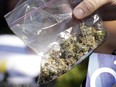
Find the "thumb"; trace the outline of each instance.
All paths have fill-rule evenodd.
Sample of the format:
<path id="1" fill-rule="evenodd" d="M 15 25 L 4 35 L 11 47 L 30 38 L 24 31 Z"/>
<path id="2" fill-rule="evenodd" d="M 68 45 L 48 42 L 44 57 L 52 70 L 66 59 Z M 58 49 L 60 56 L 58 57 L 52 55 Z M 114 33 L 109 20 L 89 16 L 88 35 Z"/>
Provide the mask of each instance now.
<path id="1" fill-rule="evenodd" d="M 78 19 L 81 19 L 88 16 L 98 9 L 100 7 L 105 4 L 109 2 L 111 0 L 85 0 L 83 1 L 78 5 L 74 8 L 73 13 L 74 17 Z"/>

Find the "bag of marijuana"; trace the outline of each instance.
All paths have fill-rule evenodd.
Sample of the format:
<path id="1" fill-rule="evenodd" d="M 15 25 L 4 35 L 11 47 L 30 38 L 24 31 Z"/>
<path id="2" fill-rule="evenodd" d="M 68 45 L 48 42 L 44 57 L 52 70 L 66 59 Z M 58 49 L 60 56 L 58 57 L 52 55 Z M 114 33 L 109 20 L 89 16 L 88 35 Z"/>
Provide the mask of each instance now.
<path id="1" fill-rule="evenodd" d="M 38 79 L 39 84 L 43 84 L 48 82 L 65 73 L 83 60 L 97 47 L 102 43 L 105 37 L 105 32 L 102 25 L 102 22 L 98 14 L 96 14 L 90 17 L 80 21 L 75 20 L 72 16 L 72 10 L 76 4 L 77 4 L 81 1 L 79 0 L 25 0 L 24 2 L 16 6 L 16 8 L 9 14 L 5 16 L 6 19 L 8 24 L 13 32 L 19 37 L 31 48 L 40 56 L 41 56 L 41 73 L 39 76 L 39 81 Z"/>

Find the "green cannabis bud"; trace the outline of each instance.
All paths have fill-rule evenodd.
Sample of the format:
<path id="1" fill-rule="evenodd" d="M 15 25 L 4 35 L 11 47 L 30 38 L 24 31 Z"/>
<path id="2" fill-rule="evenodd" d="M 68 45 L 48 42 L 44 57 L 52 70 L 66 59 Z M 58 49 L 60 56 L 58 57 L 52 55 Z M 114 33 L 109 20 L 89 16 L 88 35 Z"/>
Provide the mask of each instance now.
<path id="1" fill-rule="evenodd" d="M 105 37 L 105 31 L 102 29 L 97 29 L 93 27 L 85 26 L 87 25 L 83 24 L 80 27 L 80 33 L 78 34 L 71 35 L 68 39 L 61 41 L 63 42 L 59 44 L 60 46 L 60 51 L 58 51 L 52 50 L 49 55 L 47 59 L 46 59 L 42 65 L 41 70 L 41 76 L 39 78 L 39 84 L 43 84 L 48 82 L 65 73 L 77 64 L 77 61 L 84 56 L 87 55 L 102 43 Z"/>

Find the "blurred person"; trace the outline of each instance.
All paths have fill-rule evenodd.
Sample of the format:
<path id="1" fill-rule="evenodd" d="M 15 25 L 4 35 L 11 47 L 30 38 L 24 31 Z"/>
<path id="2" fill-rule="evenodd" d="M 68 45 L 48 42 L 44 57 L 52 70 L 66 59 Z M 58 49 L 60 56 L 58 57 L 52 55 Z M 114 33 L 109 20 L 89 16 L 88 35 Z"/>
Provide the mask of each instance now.
<path id="1" fill-rule="evenodd" d="M 37 55 L 22 42 L 17 36 L 13 35 L 0 35 L 0 82 L 5 80 L 3 79 L 5 79 L 4 74 L 6 73 L 9 75 L 6 77 L 6 81 L 11 83 L 18 84 L 25 83 L 25 84 L 29 83 L 33 83 L 36 82 L 36 76 L 37 78 L 40 72 L 41 57 L 40 59 L 38 55 Z M 16 43 L 17 42 L 19 43 Z"/>

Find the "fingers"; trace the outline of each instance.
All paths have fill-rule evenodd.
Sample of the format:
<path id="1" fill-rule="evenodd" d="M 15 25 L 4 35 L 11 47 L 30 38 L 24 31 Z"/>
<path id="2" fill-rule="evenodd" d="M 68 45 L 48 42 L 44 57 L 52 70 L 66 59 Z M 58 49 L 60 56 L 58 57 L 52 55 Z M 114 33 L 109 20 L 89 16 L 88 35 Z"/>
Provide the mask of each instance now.
<path id="1" fill-rule="evenodd" d="M 111 1 L 109 0 L 86 0 L 82 1 L 78 6 L 77 5 L 73 11 L 73 13 L 74 17 L 78 19 L 82 19 L 82 18 L 86 17 L 91 14 L 98 9 L 98 8 L 107 3 Z"/>

